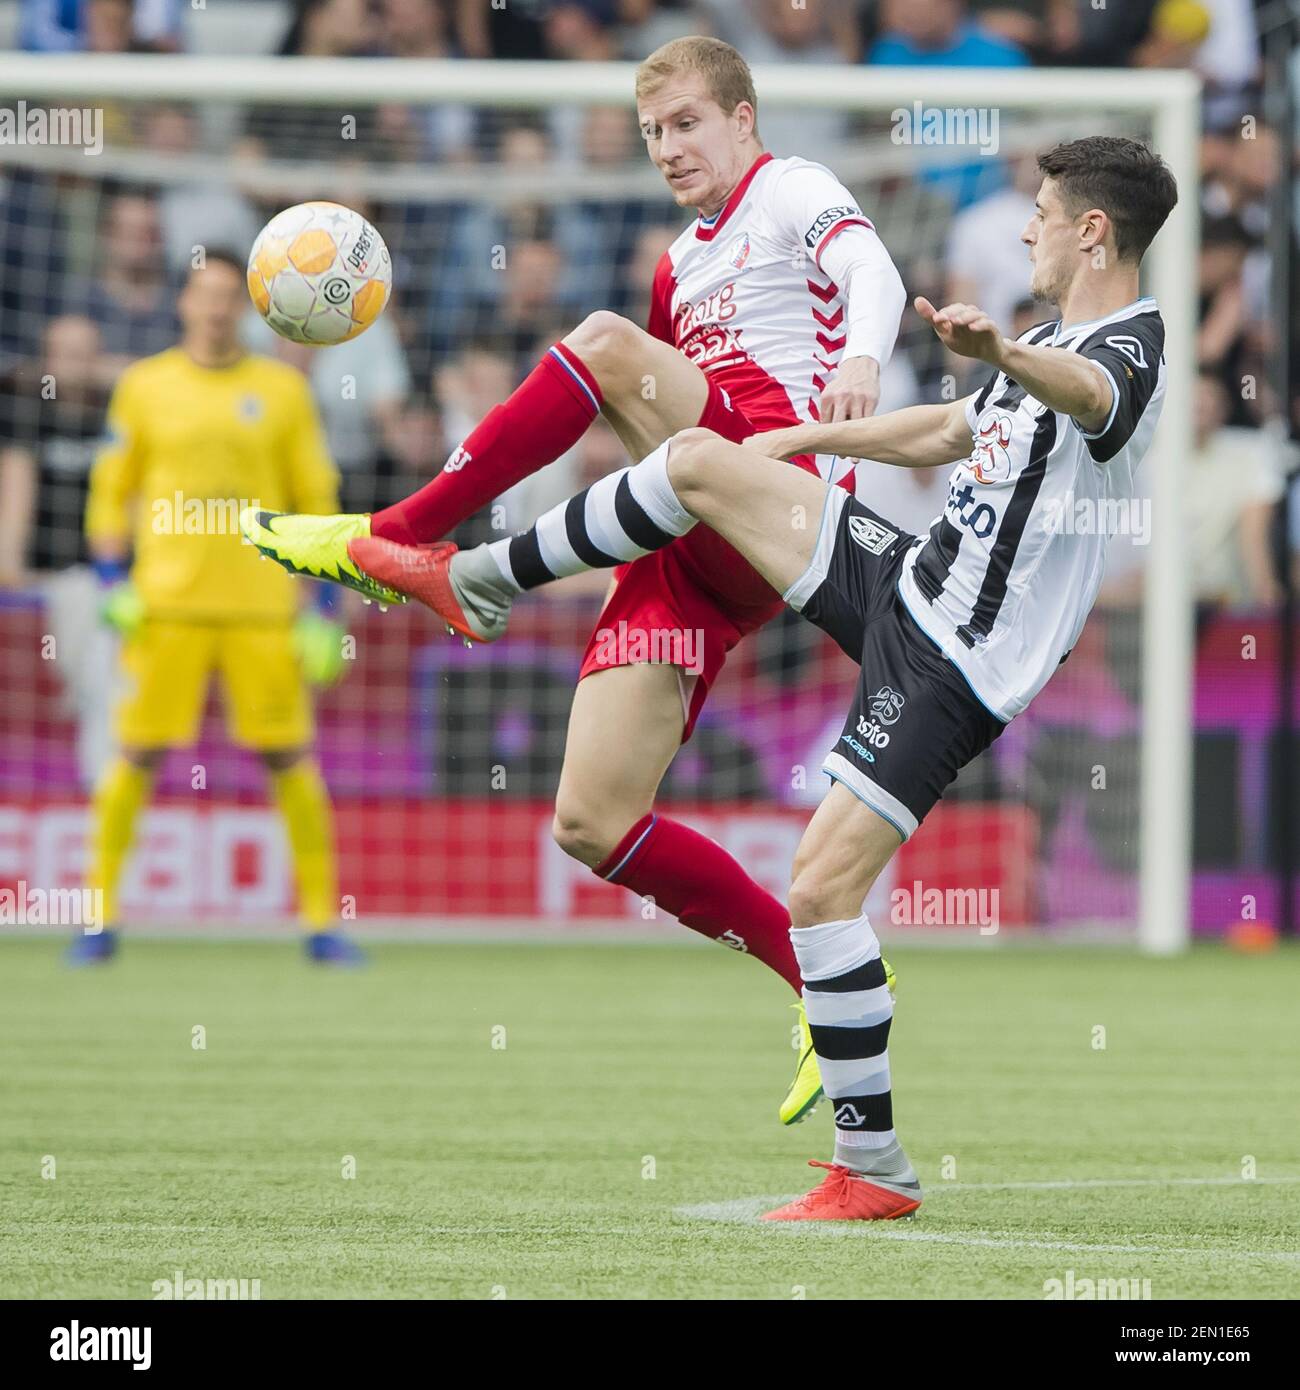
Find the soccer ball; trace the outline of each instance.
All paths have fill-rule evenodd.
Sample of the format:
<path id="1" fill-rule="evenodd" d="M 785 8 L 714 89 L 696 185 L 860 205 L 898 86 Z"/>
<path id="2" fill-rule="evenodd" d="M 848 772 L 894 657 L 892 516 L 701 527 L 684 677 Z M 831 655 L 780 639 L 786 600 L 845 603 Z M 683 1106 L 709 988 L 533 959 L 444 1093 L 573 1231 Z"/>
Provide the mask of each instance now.
<path id="1" fill-rule="evenodd" d="M 317 346 L 343 343 L 364 331 L 386 307 L 392 289 L 392 268 L 388 250 L 376 229 L 355 211 L 331 202 L 316 201 L 296 205 L 277 214 L 257 236 L 248 260 L 247 279 L 249 293 L 260 314 L 279 335 L 298 343 Z"/>

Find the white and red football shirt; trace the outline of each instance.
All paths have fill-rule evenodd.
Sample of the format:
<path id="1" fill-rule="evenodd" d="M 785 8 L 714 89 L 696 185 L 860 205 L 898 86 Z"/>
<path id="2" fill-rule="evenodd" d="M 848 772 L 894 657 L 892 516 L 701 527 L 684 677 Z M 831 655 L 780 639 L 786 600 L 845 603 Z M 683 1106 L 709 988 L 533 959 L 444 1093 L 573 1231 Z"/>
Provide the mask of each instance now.
<path id="1" fill-rule="evenodd" d="M 777 158 L 765 153 L 753 164 L 719 213 L 689 225 L 661 258 L 654 281 L 648 332 L 677 348 L 717 383 L 760 431 L 817 420 L 819 397 L 845 356 L 871 355 L 884 365 L 893 349 L 901 306 L 901 283 L 872 225 L 849 192 L 825 166 L 798 158 Z M 828 248 L 850 227 L 858 244 L 868 237 L 873 245 L 863 248 L 891 282 L 885 303 L 859 303 L 877 282 L 867 274 L 850 310 L 849 297 L 822 264 Z M 836 482 L 850 465 L 829 455 L 818 457 L 818 473 Z"/>

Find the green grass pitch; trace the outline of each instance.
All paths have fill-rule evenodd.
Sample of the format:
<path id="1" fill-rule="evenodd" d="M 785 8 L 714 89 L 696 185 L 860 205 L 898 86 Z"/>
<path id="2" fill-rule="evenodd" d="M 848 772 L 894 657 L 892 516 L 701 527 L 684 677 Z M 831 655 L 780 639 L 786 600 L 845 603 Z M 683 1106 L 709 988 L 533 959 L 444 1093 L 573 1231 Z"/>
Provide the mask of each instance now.
<path id="1" fill-rule="evenodd" d="M 767 1227 L 754 1220 L 769 1200 L 806 1189 L 818 1176 L 803 1160 L 829 1157 L 829 1111 L 784 1131 L 775 1112 L 791 1070 L 789 995 L 755 963 L 708 947 L 580 944 L 385 945 L 362 973 L 312 970 L 289 941 L 127 940 L 121 959 L 105 971 L 64 972 L 55 940 L 0 942 L 0 1296 L 149 1298 L 159 1278 L 259 1279 L 262 1298 L 370 1297 L 538 1298 L 1041 1298 L 1052 1278 L 1149 1280 L 1152 1298 L 1290 1296 L 1300 1269 L 1296 1024 L 1300 958 L 1292 950 L 1254 959 L 1206 948 L 1169 964 L 1102 949 L 891 950 L 901 982 L 893 1039 L 896 1121 L 928 1191 L 915 1221 Z"/>

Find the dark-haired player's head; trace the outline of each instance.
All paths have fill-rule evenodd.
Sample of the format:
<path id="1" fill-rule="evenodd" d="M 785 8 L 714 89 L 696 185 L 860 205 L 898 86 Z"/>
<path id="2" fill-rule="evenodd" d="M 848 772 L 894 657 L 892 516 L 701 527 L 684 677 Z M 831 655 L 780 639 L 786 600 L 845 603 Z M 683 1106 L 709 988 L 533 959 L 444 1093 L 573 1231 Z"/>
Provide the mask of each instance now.
<path id="1" fill-rule="evenodd" d="M 678 205 L 710 214 L 719 210 L 762 149 L 755 120 L 757 103 L 752 76 L 744 58 L 731 46 L 714 38 L 687 36 L 664 44 L 641 63 L 636 74 L 636 97 L 638 117 L 650 157 L 665 178 Z"/>
<path id="2" fill-rule="evenodd" d="M 245 260 L 230 249 L 210 247 L 204 249 L 198 264 L 191 268 L 177 301 L 177 307 L 182 329 L 182 345 L 198 360 L 212 365 L 240 355 L 239 324 L 249 306 Z"/>
<path id="3" fill-rule="evenodd" d="M 1029 246 L 1033 268 L 1031 289 L 1036 298 L 1059 304 L 1084 274 L 1133 273 L 1178 200 L 1175 179 L 1161 158 L 1144 143 L 1123 137 L 1095 136 L 1061 144 L 1039 156 L 1038 169 L 1044 177 L 1037 196 L 1035 213 L 1021 238 Z"/>

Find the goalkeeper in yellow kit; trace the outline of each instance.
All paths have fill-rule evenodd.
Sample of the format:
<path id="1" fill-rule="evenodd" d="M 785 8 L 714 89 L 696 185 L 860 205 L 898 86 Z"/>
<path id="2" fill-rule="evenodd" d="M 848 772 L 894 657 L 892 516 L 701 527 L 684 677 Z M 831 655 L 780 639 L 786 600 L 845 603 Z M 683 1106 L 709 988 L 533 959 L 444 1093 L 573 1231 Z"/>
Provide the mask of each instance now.
<path id="1" fill-rule="evenodd" d="M 311 753 L 313 722 L 308 683 L 328 684 L 342 673 L 342 632 L 323 610 L 299 612 L 293 579 L 241 540 L 238 513 L 254 497 L 269 509 L 327 513 L 337 511 L 337 479 L 307 381 L 287 364 L 244 352 L 237 330 L 247 304 L 244 269 L 236 257 L 210 249 L 179 295 L 180 345 L 130 366 L 119 380 L 108 411 L 108 435 L 92 471 L 85 523 L 91 554 L 105 587 L 104 617 L 122 632 L 127 690 L 115 714 L 119 753 L 94 791 L 89 880 L 103 895 L 102 930 L 77 937 L 69 956 L 74 965 L 108 960 L 117 949 L 117 890 L 137 818 L 167 751 L 196 741 L 211 676 L 220 675 L 227 727 L 233 742 L 256 751 L 266 768 L 288 833 L 309 957 L 338 965 L 360 962 L 361 953 L 340 929 L 331 799 Z"/>

